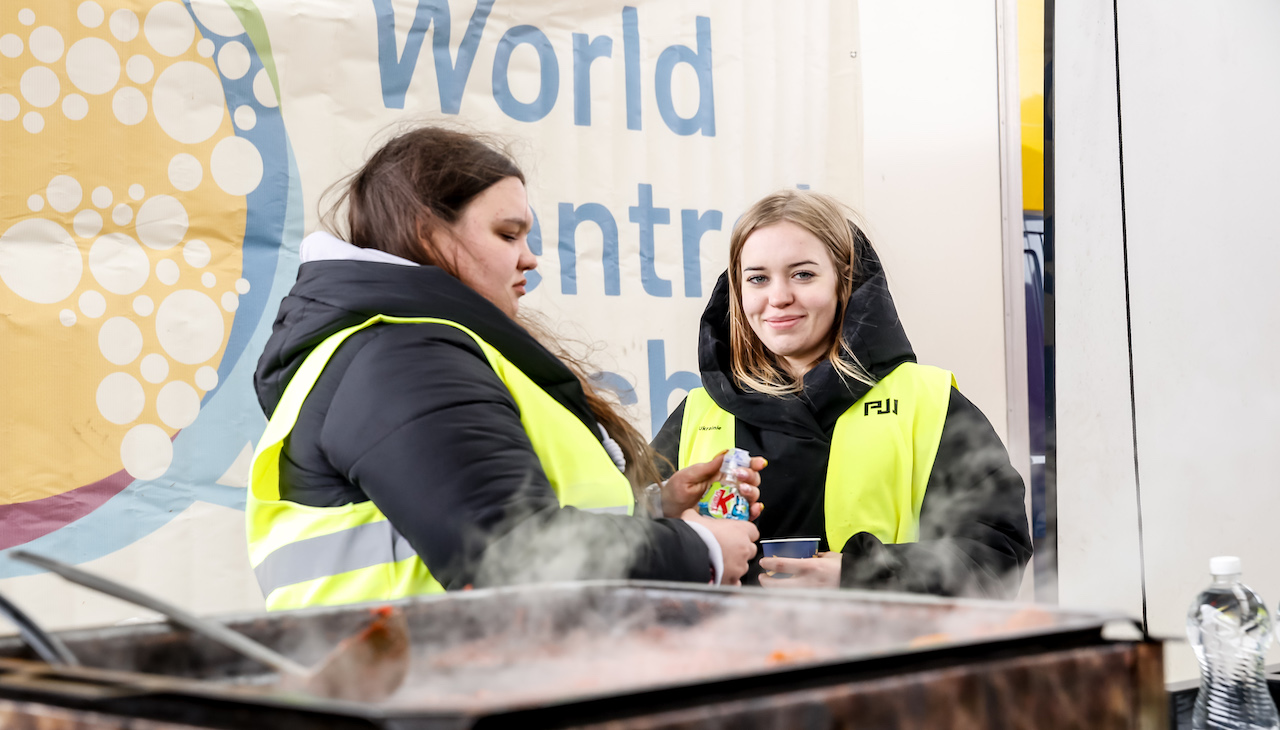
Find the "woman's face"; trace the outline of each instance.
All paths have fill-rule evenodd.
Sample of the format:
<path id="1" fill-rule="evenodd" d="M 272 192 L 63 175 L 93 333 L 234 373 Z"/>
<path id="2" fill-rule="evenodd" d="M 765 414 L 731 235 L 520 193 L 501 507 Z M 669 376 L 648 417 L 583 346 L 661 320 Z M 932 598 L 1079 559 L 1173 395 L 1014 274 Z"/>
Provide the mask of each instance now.
<path id="1" fill-rule="evenodd" d="M 788 220 L 756 229 L 745 241 L 740 255 L 742 304 L 748 324 L 767 349 L 782 359 L 794 376 L 802 377 L 828 349 L 836 312 L 837 275 L 826 245 L 808 231 Z"/>
<path id="2" fill-rule="evenodd" d="M 509 316 L 514 317 L 518 311 L 520 298 L 524 296 L 526 283 L 525 272 L 535 268 L 538 262 L 528 246 L 527 235 L 533 222 L 524 185 L 517 177 L 507 177 L 494 184 L 473 199 L 463 211 L 458 221 L 450 227 L 451 236 L 445 236 L 443 255 L 452 259 L 459 279 L 491 302 Z"/>

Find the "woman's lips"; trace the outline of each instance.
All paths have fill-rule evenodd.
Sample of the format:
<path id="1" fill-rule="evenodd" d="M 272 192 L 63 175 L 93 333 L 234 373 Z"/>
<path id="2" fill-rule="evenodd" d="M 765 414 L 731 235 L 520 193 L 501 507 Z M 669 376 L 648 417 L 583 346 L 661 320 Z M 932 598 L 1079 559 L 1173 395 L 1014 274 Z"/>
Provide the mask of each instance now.
<path id="1" fill-rule="evenodd" d="M 776 330 L 782 330 L 789 329 L 796 325 L 803 317 L 798 315 L 796 316 L 769 318 L 764 320 L 767 325 Z"/>
<path id="2" fill-rule="evenodd" d="M 526 290 L 527 280 L 522 280 L 519 282 L 512 286 L 518 293 L 518 294 L 522 296 L 526 294 Z"/>

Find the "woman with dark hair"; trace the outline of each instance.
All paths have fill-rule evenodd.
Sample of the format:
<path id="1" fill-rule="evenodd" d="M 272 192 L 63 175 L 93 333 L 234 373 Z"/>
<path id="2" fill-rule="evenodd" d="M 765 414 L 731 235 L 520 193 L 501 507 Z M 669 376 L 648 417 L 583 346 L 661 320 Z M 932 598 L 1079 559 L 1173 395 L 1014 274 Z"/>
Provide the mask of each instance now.
<path id="1" fill-rule="evenodd" d="M 507 154 L 474 135 L 427 126 L 398 135 L 349 178 L 338 205 L 346 204 L 347 240 L 316 232 L 303 241 L 298 279 L 281 307 L 254 379 L 260 403 L 270 419 L 252 466 L 247 520 L 250 558 L 270 609 L 387 599 L 475 585 L 590 578 L 637 578 L 736 583 L 755 551 L 756 528 L 674 511 L 661 520 L 633 517 L 635 487 L 659 480 L 648 445 L 574 365 L 553 355 L 516 319 L 528 272 L 537 263 L 525 240 L 532 222 L 522 173 Z M 707 488 L 722 459 L 710 458 L 677 473 L 664 486 L 664 504 L 679 503 Z M 745 479 L 758 486 L 758 474 L 748 468 Z"/>
<path id="2" fill-rule="evenodd" d="M 813 559 L 762 558 L 760 568 L 794 577 L 758 579 L 767 587 L 851 587 L 962 595 L 1006 596 L 1016 591 L 1031 551 L 1021 478 L 1011 465 L 1004 446 L 982 413 L 959 392 L 950 371 L 919 365 L 897 315 L 880 262 L 851 211 L 832 198 L 815 192 L 785 190 L 763 198 L 744 213 L 731 232 L 729 269 L 714 289 L 702 320 L 699 338 L 699 363 L 704 387 L 693 390 L 655 437 L 654 449 L 682 467 L 733 445 L 767 458 L 770 466 L 760 497 L 770 505 L 757 522 L 763 538 L 819 537 L 819 556 Z"/>

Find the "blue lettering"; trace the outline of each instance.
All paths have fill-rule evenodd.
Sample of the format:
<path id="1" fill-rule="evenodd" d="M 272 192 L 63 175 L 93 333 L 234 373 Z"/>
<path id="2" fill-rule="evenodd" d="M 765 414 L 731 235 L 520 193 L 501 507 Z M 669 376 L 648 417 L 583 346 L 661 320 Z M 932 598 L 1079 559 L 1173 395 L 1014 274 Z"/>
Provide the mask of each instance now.
<path id="1" fill-rule="evenodd" d="M 612 40 L 609 36 L 599 36 L 591 40 L 586 34 L 573 33 L 574 81 L 574 123 L 578 126 L 591 126 L 590 66 L 595 59 L 600 57 L 611 58 Z"/>
<path id="2" fill-rule="evenodd" d="M 696 30 L 697 52 L 683 45 L 673 45 L 665 49 L 658 58 L 655 74 L 655 92 L 660 114 L 669 128 L 678 135 L 687 136 L 700 131 L 703 136 L 715 136 L 714 101 L 712 83 L 712 49 L 709 17 L 696 16 Z M 686 63 L 692 66 L 697 76 L 699 89 L 699 101 L 697 110 L 693 116 L 687 119 L 681 117 L 676 113 L 673 102 L 671 83 L 674 69 L 677 63 Z"/>
<path id="3" fill-rule="evenodd" d="M 660 430 L 669 413 L 668 402 L 672 393 L 678 390 L 688 391 L 701 386 L 701 380 L 697 374 L 686 371 L 676 371 L 667 377 L 665 359 L 665 342 L 661 340 L 647 340 L 647 348 L 651 420 L 651 436 Z"/>
<path id="4" fill-rule="evenodd" d="M 629 221 L 639 224 L 641 272 L 642 285 L 646 293 L 659 297 L 671 297 L 671 282 L 658 276 L 655 266 L 654 224 L 670 224 L 670 213 L 668 208 L 654 208 L 653 203 L 652 185 L 647 184 L 639 184 L 639 205 L 629 208 Z"/>
<path id="5" fill-rule="evenodd" d="M 626 379 L 616 373 L 601 371 L 588 376 L 591 381 L 598 386 L 609 390 L 616 394 L 622 406 L 632 405 L 638 402 L 634 386 Z"/>
<path id="6" fill-rule="evenodd" d="M 558 96 L 559 80 L 558 61 L 550 41 L 544 33 L 532 25 L 521 25 L 510 28 L 501 38 L 497 47 L 492 75 L 492 82 L 494 98 L 501 110 L 516 121 L 535 122 L 545 117 L 553 108 Z M 510 90 L 508 73 L 511 55 L 516 47 L 524 43 L 532 45 L 539 56 L 540 82 L 538 95 L 533 102 L 525 103 L 516 99 Z"/>
<path id="7" fill-rule="evenodd" d="M 456 63 L 451 59 L 449 50 L 451 29 L 450 15 L 447 0 L 420 0 L 401 55 L 397 57 L 393 0 L 372 0 L 376 12 L 379 63 L 384 106 L 389 109 L 404 109 L 407 90 L 416 67 L 424 35 L 434 21 L 436 28 L 433 38 L 433 51 L 441 111 L 448 114 L 458 114 L 466 82 L 479 45 L 482 32 L 495 0 L 478 0 L 459 48 Z"/>
<path id="8" fill-rule="evenodd" d="M 641 130 L 640 43 L 637 11 L 635 7 L 628 6 L 623 8 L 623 35 L 627 129 L 634 130 Z"/>
<path id="9" fill-rule="evenodd" d="M 562 289 L 563 294 L 577 294 L 576 255 L 576 229 L 584 221 L 590 221 L 599 226 L 602 234 L 602 253 L 606 296 L 620 296 L 619 238 L 617 225 L 613 217 L 606 207 L 598 203 L 586 203 L 576 208 L 570 203 L 561 203 L 558 208 L 559 216 L 559 230 L 558 249 L 560 261 Z"/>
<path id="10" fill-rule="evenodd" d="M 721 211 L 710 210 L 700 215 L 697 210 L 686 209 L 681 211 L 685 292 L 686 297 L 696 298 L 702 296 L 700 265 L 700 241 L 704 234 L 711 230 L 721 230 L 723 218 Z"/>

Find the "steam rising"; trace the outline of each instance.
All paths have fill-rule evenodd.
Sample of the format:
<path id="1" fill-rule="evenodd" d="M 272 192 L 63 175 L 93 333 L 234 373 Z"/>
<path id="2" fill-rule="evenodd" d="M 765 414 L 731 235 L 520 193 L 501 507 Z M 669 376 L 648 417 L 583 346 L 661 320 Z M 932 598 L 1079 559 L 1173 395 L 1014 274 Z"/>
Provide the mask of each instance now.
<path id="1" fill-rule="evenodd" d="M 887 602 L 844 594 L 825 594 L 827 598 L 746 591 L 711 593 L 659 589 L 613 588 L 590 585 L 501 590 L 477 599 L 468 612 L 475 624 L 457 626 L 416 649 L 409 679 L 389 703 L 401 707 L 461 710 L 543 704 L 573 698 L 773 672 L 784 668 L 935 648 L 947 644 L 980 641 L 999 634 L 1044 630 L 1065 622 L 1063 614 L 1015 605 L 969 607 L 939 602 Z"/>
<path id="2" fill-rule="evenodd" d="M 1024 507 L 1025 489 L 991 427 L 976 409 L 949 413 L 946 438 L 940 448 L 921 513 L 919 543 L 884 546 L 869 535 L 854 535 L 845 551 L 856 560 L 852 573 L 855 586 L 861 587 L 967 597 L 1008 598 L 1016 594 L 1032 550 Z"/>

